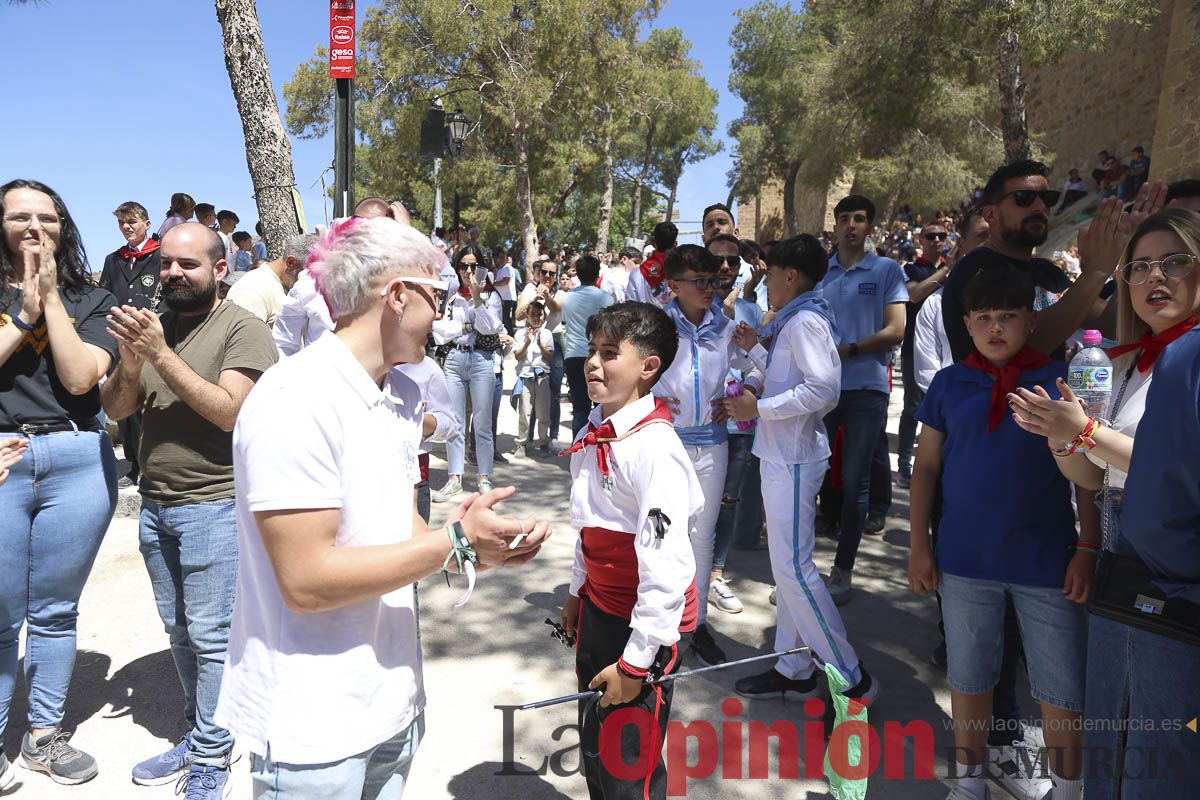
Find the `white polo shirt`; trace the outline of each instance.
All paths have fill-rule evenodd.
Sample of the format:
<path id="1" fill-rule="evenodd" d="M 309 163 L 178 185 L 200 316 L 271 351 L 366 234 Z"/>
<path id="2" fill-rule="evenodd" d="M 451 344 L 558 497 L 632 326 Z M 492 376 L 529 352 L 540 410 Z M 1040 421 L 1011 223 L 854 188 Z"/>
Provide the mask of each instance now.
<path id="1" fill-rule="evenodd" d="M 244 402 L 233 433 L 239 560 L 235 605 L 216 720 L 252 752 L 289 764 L 329 763 L 360 753 L 394 736 L 413 722 L 425 706 L 414 590 L 410 585 L 380 597 L 327 612 L 300 614 L 286 608 L 252 512 L 292 509 L 341 509 L 334 547 L 390 544 L 412 538 L 413 489 L 419 480 L 417 456 L 421 435 L 422 405 L 419 387 L 396 369 L 390 372 L 382 391 L 336 335 L 328 335 L 265 373 Z"/>

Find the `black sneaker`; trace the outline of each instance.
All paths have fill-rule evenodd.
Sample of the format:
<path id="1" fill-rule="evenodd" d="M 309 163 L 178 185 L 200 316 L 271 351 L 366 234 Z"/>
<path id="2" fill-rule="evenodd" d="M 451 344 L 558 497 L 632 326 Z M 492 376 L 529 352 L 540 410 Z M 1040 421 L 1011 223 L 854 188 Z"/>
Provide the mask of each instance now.
<path id="1" fill-rule="evenodd" d="M 860 703 L 865 707 L 869 707 L 879 694 L 880 688 L 879 682 L 870 675 L 865 666 L 860 662 L 861 677 L 859 682 L 854 686 L 842 692 L 843 696 L 850 698 L 853 702 L 850 708 L 850 714 L 860 713 L 861 709 L 855 709 L 855 703 Z"/>
<path id="2" fill-rule="evenodd" d="M 495 462 L 504 463 L 506 464 L 509 463 L 509 458 L 503 453 L 498 450 L 493 453 L 493 458 Z"/>
<path id="3" fill-rule="evenodd" d="M 864 524 L 863 533 L 870 535 L 878 535 L 883 532 L 886 522 L 886 516 L 881 514 L 869 514 Z"/>
<path id="4" fill-rule="evenodd" d="M 91 756 L 71 746 L 68 742 L 70 735 L 60 729 L 35 739 L 30 733 L 26 732 L 21 745 L 21 760 L 23 768 L 46 773 L 54 782 L 62 784 L 79 784 L 92 779 L 98 774 L 96 760 Z"/>
<path id="5" fill-rule="evenodd" d="M 735 684 L 736 693 L 747 698 L 760 698 L 779 693 L 782 699 L 787 699 L 787 693 L 791 692 L 798 700 L 806 700 L 817 695 L 820 691 L 816 671 L 804 680 L 789 679 L 773 668 L 762 673 L 738 679 Z"/>
<path id="6" fill-rule="evenodd" d="M 118 481 L 118 489 L 125 489 L 137 486 L 137 479 L 127 475 L 122 477 Z"/>
<path id="7" fill-rule="evenodd" d="M 701 660 L 710 665 L 715 665 L 725 663 L 727 659 L 725 653 L 716 643 L 705 625 L 699 625 L 695 632 L 690 647 L 690 651 L 696 654 Z"/>

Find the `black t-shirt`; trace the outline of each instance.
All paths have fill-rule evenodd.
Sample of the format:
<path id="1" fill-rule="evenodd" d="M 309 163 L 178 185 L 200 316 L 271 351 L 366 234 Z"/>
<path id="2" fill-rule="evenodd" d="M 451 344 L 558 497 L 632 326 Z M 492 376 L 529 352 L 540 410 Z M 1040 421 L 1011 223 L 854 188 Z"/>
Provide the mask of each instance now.
<path id="1" fill-rule="evenodd" d="M 912 357 L 916 317 L 923 302 L 919 304 L 909 301 L 906 305 L 906 325 L 901 350 L 902 360 L 906 361 Z M 932 276 L 938 269 L 934 264 L 921 258 L 903 266 L 906 282 L 923 282 Z"/>
<path id="2" fill-rule="evenodd" d="M 961 361 L 973 351 L 974 345 L 964 323 L 963 293 L 967 284 L 981 270 L 1009 267 L 1028 273 L 1037 287 L 1052 293 L 1060 293 L 1071 287 L 1071 282 L 1064 272 L 1052 262 L 1037 257 L 1027 261 L 1013 258 L 989 247 L 980 247 L 963 257 L 951 271 L 945 283 L 943 294 L 943 321 L 955 363 Z M 1050 354 L 1053 359 L 1065 360 L 1065 341 Z"/>
<path id="3" fill-rule="evenodd" d="M 26 423 L 44 424 L 87 421 L 97 416 L 101 409 L 100 392 L 98 385 L 81 396 L 74 396 L 62 386 L 56 372 L 44 316 L 36 324 L 35 332 L 26 332 L 16 350 L 0 367 L 0 429 L 15 429 Z M 117 351 L 117 342 L 108 334 L 105 317 L 116 302 L 111 293 L 98 287 L 84 287 L 80 289 L 61 287 L 59 293 L 69 318 L 73 319 L 75 328 L 84 343 L 97 346 L 114 356 Z M 3 297 L 1 322 L 9 326 L 20 310 L 22 294 L 19 289 L 9 288 Z"/>

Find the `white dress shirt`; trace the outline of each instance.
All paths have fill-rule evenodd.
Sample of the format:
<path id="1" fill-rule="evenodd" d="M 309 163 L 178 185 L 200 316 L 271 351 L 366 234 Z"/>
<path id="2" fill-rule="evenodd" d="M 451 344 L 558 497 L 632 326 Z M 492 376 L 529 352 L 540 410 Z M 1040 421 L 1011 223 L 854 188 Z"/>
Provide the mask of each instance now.
<path id="1" fill-rule="evenodd" d="M 321 336 L 335 327 L 327 304 L 318 291 L 314 280 L 308 270 L 303 270 L 285 300 L 272 325 L 272 334 L 282 356 L 290 356 L 316 341 Z"/>
<path id="2" fill-rule="evenodd" d="M 801 310 L 780 330 L 767 366 L 768 352 L 760 343 L 749 355 L 765 373 L 762 397 L 758 402 L 759 420 L 752 452 L 762 460 L 785 464 L 806 464 L 829 458 L 830 448 L 823 417 L 838 404 L 841 388 L 841 364 L 836 344 L 827 320 L 817 312 Z"/>
<path id="3" fill-rule="evenodd" d="M 678 399 L 678 411 L 674 419 L 675 426 L 682 429 L 704 426 L 712 424 L 712 402 L 724 400 L 730 367 L 744 372 L 744 381 L 757 391 L 762 387 L 763 371 L 732 341 L 736 325 L 725 317 L 726 323 L 717 337 L 701 342 L 697 350 L 690 336 L 680 333 L 678 337 L 678 348 L 675 358 L 653 388 L 653 393 L 658 397 Z M 705 312 L 702 326 L 714 321 L 714 311 L 710 309 Z M 695 331 L 697 327 L 685 319 L 683 323 L 689 331 Z"/>
<path id="4" fill-rule="evenodd" d="M 944 328 L 942 308 L 943 289 L 939 288 L 927 298 L 919 310 L 914 323 L 913 349 L 915 381 L 922 392 L 927 391 L 934 375 L 942 369 L 954 363 L 948 338 Z"/>
<path id="5" fill-rule="evenodd" d="M 412 364 L 401 364 L 393 367 L 390 372 L 406 376 L 419 387 L 423 405 L 423 413 L 432 415 L 436 421 L 436 428 L 430 436 L 421 438 L 420 453 L 429 453 L 434 442 L 443 443 L 457 432 L 457 420 L 448 391 L 444 372 L 435 360 L 425 355 L 422 361 Z"/>
<path id="6" fill-rule="evenodd" d="M 476 334 L 497 334 L 506 332 L 503 324 L 501 299 L 496 292 L 485 293 L 483 304 L 477 306 L 472 298 L 455 292 L 448 301 L 442 319 L 435 321 L 433 328 L 434 341 L 438 344 L 449 344 L 462 347 L 474 347 Z"/>
<path id="7" fill-rule="evenodd" d="M 697 575 L 689 534 L 691 518 L 703 509 L 703 493 L 691 461 L 670 423 L 651 423 L 624 440 L 611 442 L 609 464 L 612 486 L 602 482 L 595 446 L 572 454 L 571 524 L 577 528 L 592 527 L 629 532 L 634 538 L 639 577 L 636 602 L 630 622 L 631 634 L 622 656 L 625 662 L 641 670 L 650 667 L 660 647 L 676 644 L 685 604 L 685 592 Z M 654 411 L 656 399 L 648 394 L 610 417 L 618 438 Z M 569 593 L 577 597 L 586 577 L 581 538 L 577 544 Z M 657 539 L 653 520 L 648 520 L 650 509 L 658 509 L 671 521 L 666 535 Z M 593 425 L 600 426 L 603 406 L 597 406 L 588 419 Z"/>

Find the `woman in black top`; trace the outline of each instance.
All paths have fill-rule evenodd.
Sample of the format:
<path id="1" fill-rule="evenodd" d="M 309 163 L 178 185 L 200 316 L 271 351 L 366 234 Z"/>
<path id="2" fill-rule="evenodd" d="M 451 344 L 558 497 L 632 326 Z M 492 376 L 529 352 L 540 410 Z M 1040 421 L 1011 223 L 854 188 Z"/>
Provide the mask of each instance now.
<path id="1" fill-rule="evenodd" d="M 75 658 L 77 603 L 116 505 L 116 466 L 111 443 L 96 419 L 100 409 L 98 382 L 108 369 L 118 346 L 106 328 L 105 316 L 116 300 L 90 280 L 79 233 L 59 195 L 36 181 L 16 180 L 0 186 L 0 274 L 0 441 L 17 435 L 28 447 L 0 489 L 0 554 L 0 736 L 6 731 L 18 664 L 18 635 L 23 624 L 28 625 L 25 665 L 29 695 L 28 729 L 21 746 L 23 764 L 61 783 L 80 783 L 96 776 L 95 759 L 71 747 L 60 727 Z M 0 752 L 0 791 L 13 780 L 13 765 Z"/>

